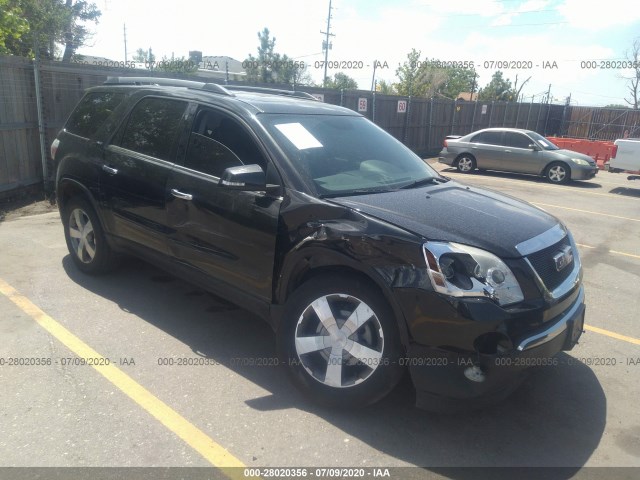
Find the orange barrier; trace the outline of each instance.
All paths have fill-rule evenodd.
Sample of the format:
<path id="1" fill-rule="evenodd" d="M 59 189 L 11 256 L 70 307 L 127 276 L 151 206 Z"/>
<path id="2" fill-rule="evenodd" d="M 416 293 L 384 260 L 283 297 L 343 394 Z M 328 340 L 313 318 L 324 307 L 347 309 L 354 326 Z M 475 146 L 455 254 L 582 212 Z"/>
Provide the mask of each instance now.
<path id="1" fill-rule="evenodd" d="M 604 164 L 612 158 L 615 158 L 617 151 L 617 147 L 612 141 L 593 141 L 581 139 L 552 137 L 548 137 L 546 138 L 560 148 L 570 150 L 588 155 L 594 159 L 600 169 L 604 169 Z"/>

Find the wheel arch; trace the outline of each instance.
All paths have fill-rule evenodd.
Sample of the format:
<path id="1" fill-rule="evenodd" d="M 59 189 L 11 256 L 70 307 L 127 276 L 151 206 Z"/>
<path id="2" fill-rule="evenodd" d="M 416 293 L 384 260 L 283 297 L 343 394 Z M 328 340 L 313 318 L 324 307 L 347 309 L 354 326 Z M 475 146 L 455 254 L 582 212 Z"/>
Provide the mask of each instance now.
<path id="1" fill-rule="evenodd" d="M 71 178 L 61 178 L 58 182 L 56 189 L 56 199 L 59 211 L 62 217 L 67 204 L 71 198 L 79 196 L 88 201 L 94 210 L 100 221 L 104 230 L 105 227 L 105 221 L 98 203 L 88 188 L 80 182 Z"/>
<path id="2" fill-rule="evenodd" d="M 314 248 L 299 254 L 284 265 L 278 286 L 274 298 L 277 303 L 272 310 L 272 326 L 277 330 L 282 317 L 283 307 L 287 300 L 295 290 L 308 281 L 319 276 L 331 275 L 350 276 L 359 279 L 375 288 L 383 297 L 393 312 L 402 344 L 405 348 L 409 346 L 410 338 L 408 326 L 401 308 L 391 291 L 390 287 L 375 270 L 337 251 L 322 248 L 318 249 Z"/>
<path id="3" fill-rule="evenodd" d="M 471 157 L 476 163 L 476 167 L 477 165 L 477 160 L 475 156 L 473 153 L 466 151 L 460 153 L 455 157 L 454 161 L 458 161 L 461 158 L 465 156 Z"/>

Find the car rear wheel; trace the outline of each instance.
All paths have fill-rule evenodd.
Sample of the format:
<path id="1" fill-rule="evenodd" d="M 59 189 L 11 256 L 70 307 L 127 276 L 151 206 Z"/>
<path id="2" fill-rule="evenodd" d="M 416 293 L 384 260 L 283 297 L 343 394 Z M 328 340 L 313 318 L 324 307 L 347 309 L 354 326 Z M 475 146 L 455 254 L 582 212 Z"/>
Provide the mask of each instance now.
<path id="1" fill-rule="evenodd" d="M 295 385 L 313 400 L 324 405 L 347 407 L 364 406 L 375 402 L 391 391 L 401 378 L 404 368 L 400 366 L 401 345 L 395 318 L 390 307 L 372 285 L 356 277 L 332 276 L 317 277 L 307 282 L 294 292 L 287 303 L 284 316 L 278 332 L 278 349 L 281 361 L 285 364 Z"/>
<path id="2" fill-rule="evenodd" d="M 461 155 L 456 161 L 455 165 L 458 171 L 462 173 L 469 173 L 476 169 L 476 161 L 472 156 L 468 155 Z"/>
<path id="3" fill-rule="evenodd" d="M 106 240 L 102 227 L 93 207 L 82 197 L 74 197 L 67 202 L 64 211 L 63 219 L 66 243 L 74 264 L 82 271 L 89 274 L 98 274 L 110 270 L 114 264 L 114 255 Z"/>
<path id="4" fill-rule="evenodd" d="M 546 173 L 547 178 L 551 183 L 562 184 L 568 182 L 570 178 L 570 170 L 565 164 L 558 162 L 550 164 L 547 168 Z"/>

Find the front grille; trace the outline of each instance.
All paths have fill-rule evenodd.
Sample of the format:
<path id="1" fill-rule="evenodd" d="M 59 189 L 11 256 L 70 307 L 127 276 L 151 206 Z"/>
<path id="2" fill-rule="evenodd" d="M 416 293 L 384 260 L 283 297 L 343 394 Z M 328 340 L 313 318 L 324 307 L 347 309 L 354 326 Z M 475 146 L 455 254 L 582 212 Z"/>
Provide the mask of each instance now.
<path id="1" fill-rule="evenodd" d="M 557 271 L 554 259 L 553 257 L 558 253 L 560 253 L 565 246 L 571 245 L 567 235 L 562 240 L 537 252 L 528 255 L 527 258 L 537 273 L 548 290 L 552 291 L 560 285 L 563 281 L 569 277 L 574 268 L 575 256 L 577 252 L 573 251 L 574 259 L 560 271 Z"/>

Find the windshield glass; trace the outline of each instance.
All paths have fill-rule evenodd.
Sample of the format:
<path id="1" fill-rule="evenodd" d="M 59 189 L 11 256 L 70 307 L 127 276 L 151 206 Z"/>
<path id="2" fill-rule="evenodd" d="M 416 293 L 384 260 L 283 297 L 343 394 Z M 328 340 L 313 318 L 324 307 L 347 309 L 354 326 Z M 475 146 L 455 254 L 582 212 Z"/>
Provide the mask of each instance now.
<path id="1" fill-rule="evenodd" d="M 259 116 L 262 122 L 278 142 L 297 169 L 316 190 L 317 194 L 323 196 L 334 196 L 394 190 L 430 178 L 438 177 L 437 173 L 409 149 L 390 135 L 363 117 L 353 116 L 318 115 L 292 115 L 267 114 Z"/>
<path id="2" fill-rule="evenodd" d="M 540 146 L 545 150 L 558 150 L 559 148 L 554 144 L 544 137 L 539 134 L 535 132 L 529 132 L 529 136 L 536 141 L 537 141 Z"/>

